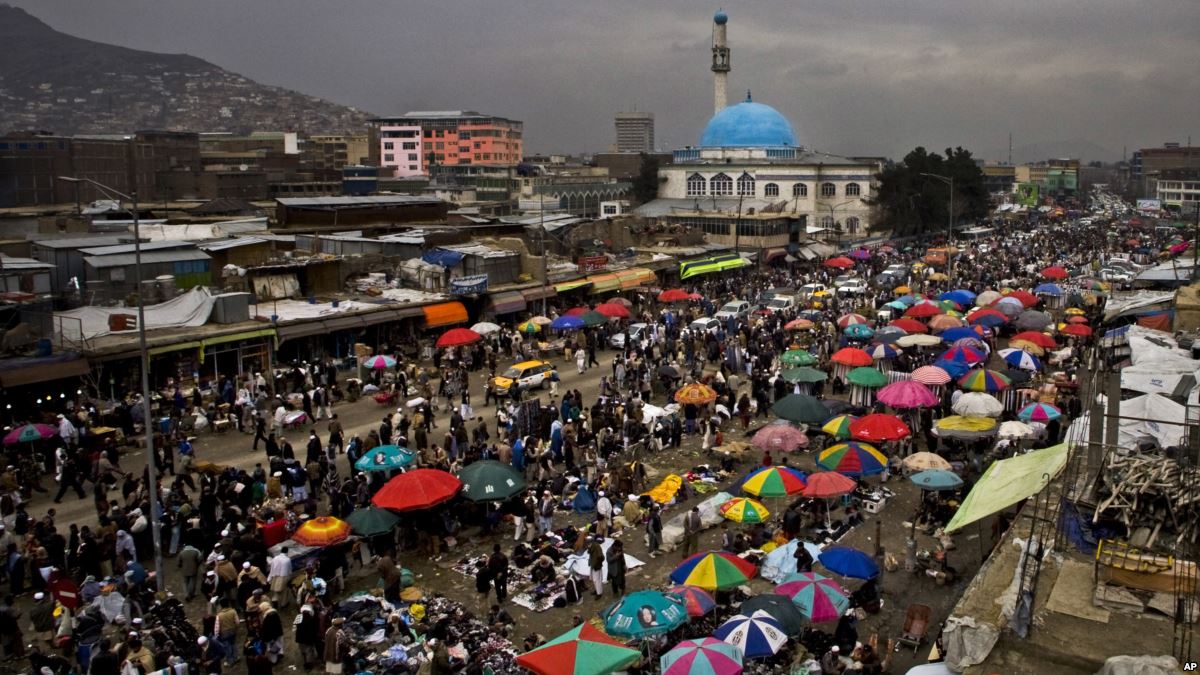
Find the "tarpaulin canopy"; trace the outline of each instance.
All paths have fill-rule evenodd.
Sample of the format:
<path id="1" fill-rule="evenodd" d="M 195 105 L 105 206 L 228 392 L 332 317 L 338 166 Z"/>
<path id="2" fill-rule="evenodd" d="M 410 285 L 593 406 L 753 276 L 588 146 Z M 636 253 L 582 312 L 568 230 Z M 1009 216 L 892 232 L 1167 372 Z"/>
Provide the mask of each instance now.
<path id="1" fill-rule="evenodd" d="M 944 531 L 949 533 L 1004 509 L 1041 491 L 1064 467 L 1068 458 L 1068 444 L 1063 444 L 994 462 L 978 480 Z"/>
<path id="2" fill-rule="evenodd" d="M 422 256 L 422 261 L 446 268 L 451 268 L 460 264 L 466 255 L 461 252 L 439 248 L 435 248 L 426 251 Z"/>
<path id="3" fill-rule="evenodd" d="M 423 310 L 426 322 L 426 327 L 430 328 L 466 322 L 469 318 L 464 305 L 460 302 L 455 301 L 424 306 Z"/>
<path id="4" fill-rule="evenodd" d="M 525 296 L 521 292 L 515 291 L 507 291 L 503 292 L 493 292 L 490 297 L 489 305 L 488 309 L 495 314 L 507 314 L 525 311 L 527 304 Z"/>

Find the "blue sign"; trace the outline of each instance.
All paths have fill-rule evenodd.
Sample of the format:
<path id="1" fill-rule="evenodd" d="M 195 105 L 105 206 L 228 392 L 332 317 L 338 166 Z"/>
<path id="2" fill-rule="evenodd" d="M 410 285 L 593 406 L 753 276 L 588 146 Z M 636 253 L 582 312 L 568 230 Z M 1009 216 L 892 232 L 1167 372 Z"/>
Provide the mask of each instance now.
<path id="1" fill-rule="evenodd" d="M 453 278 L 450 281 L 450 285 L 449 290 L 452 295 L 469 295 L 486 293 L 488 288 L 488 276 L 485 274 Z"/>

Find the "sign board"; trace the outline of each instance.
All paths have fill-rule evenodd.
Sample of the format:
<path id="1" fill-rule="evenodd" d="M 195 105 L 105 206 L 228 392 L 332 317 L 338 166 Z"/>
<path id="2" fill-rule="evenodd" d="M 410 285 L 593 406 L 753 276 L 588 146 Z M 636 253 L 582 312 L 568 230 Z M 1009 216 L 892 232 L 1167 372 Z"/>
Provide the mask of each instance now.
<path id="1" fill-rule="evenodd" d="M 478 294 L 487 292 L 488 286 L 488 277 L 486 274 L 452 278 L 450 281 L 449 290 L 452 295 L 463 295 Z"/>
<path id="2" fill-rule="evenodd" d="M 1039 202 L 1040 186 L 1036 183 L 1021 183 L 1017 185 L 1017 203 L 1030 207 L 1037 206 Z"/>
<path id="3" fill-rule="evenodd" d="M 584 256 L 577 259 L 578 272 L 584 274 L 603 271 L 607 268 L 607 256 Z"/>
<path id="4" fill-rule="evenodd" d="M 1137 210 L 1141 212 L 1156 212 L 1162 209 L 1162 205 L 1161 200 L 1157 199 L 1137 199 L 1136 206 Z"/>

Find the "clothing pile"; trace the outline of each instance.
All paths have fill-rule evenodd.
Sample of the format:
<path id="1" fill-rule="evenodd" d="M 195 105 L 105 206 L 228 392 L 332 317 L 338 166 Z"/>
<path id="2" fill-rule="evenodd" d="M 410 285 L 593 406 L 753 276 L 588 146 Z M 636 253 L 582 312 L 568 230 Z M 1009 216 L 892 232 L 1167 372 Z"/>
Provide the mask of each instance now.
<path id="1" fill-rule="evenodd" d="M 425 605 L 427 622 L 445 630 L 445 635 L 441 638 L 450 648 L 451 656 L 461 655 L 481 668 L 489 668 L 498 675 L 523 673 L 515 664 L 516 651 L 511 642 L 492 631 L 485 623 L 474 617 L 469 618 L 461 604 L 443 596 L 433 596 Z"/>

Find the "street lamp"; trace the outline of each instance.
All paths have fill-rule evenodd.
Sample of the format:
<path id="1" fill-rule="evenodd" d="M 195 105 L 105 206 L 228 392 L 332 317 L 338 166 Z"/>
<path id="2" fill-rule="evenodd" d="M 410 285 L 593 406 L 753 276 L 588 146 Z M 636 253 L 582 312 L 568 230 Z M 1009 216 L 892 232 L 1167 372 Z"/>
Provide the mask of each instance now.
<path id="1" fill-rule="evenodd" d="M 848 200 L 835 205 L 823 204 L 819 203 L 818 206 L 829 210 L 829 214 L 834 226 L 835 232 L 837 232 L 837 241 L 839 250 L 840 250 L 841 238 L 841 233 L 837 229 L 837 225 L 834 214 L 836 209 L 856 203 L 859 200 Z"/>
<path id="2" fill-rule="evenodd" d="M 930 173 L 920 173 L 921 176 L 938 179 L 947 184 L 950 190 L 949 203 L 948 231 L 947 232 L 947 263 L 948 275 L 952 281 L 954 277 L 954 258 L 949 249 L 952 245 L 953 235 L 954 213 L 954 178 L 942 175 Z"/>
<path id="3" fill-rule="evenodd" d="M 151 414 L 151 395 L 149 383 L 149 358 L 146 341 L 139 217 L 136 190 L 127 195 L 91 179 L 59 176 L 58 180 L 75 184 L 77 189 L 80 183 L 87 183 L 111 196 L 129 200 L 132 204 L 135 256 L 135 275 L 137 306 L 137 329 L 138 333 L 142 391 L 144 410 L 144 426 L 149 480 L 150 518 L 155 556 L 156 584 L 159 592 L 163 591 L 165 586 L 164 567 L 162 554 L 156 460 L 153 441 L 153 430 Z"/>

